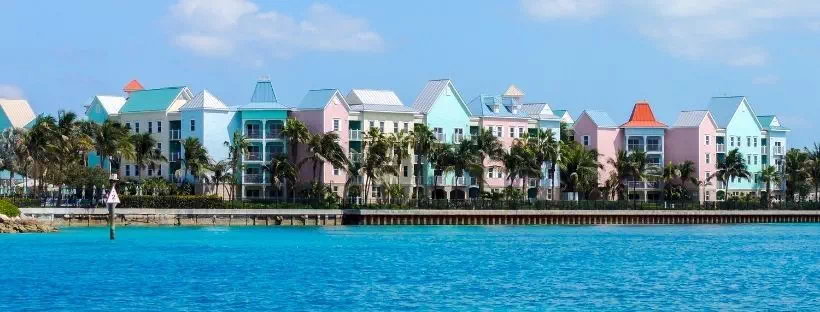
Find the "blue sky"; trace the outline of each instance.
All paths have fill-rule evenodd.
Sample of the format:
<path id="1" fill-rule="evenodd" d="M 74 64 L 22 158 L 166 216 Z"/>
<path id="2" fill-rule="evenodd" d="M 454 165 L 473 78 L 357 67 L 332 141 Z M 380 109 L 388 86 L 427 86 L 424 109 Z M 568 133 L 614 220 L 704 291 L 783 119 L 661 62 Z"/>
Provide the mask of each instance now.
<path id="1" fill-rule="evenodd" d="M 196 92 L 206 88 L 233 106 L 248 101 L 257 76 L 269 74 L 282 103 L 297 105 L 308 89 L 325 88 L 382 88 L 395 90 L 409 106 L 427 79 L 452 78 L 464 97 L 470 99 L 480 94 L 499 94 L 512 82 L 525 91 L 527 101 L 546 101 L 555 109 L 568 109 L 576 116 L 584 108 L 606 109 L 617 122 L 627 119 L 634 101 L 647 98 L 663 122 L 673 123 L 678 110 L 704 109 L 711 95 L 747 95 L 759 114 L 776 113 L 786 126 L 793 128 L 792 143 L 803 147 L 817 139 L 820 56 L 820 5 L 817 1 L 731 0 L 666 0 L 376 1 L 147 0 L 139 1 L 49 1 L 0 1 L 0 39 L 0 96 L 27 98 L 37 112 L 53 113 L 60 109 L 78 110 L 94 94 L 119 94 L 124 83 L 137 77 L 147 88 L 186 84 Z"/>

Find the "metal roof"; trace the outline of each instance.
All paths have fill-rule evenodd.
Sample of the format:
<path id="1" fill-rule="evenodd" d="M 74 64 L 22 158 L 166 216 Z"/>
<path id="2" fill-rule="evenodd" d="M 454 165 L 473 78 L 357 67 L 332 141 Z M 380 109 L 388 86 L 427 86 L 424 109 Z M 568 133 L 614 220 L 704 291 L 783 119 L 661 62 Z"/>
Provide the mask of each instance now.
<path id="1" fill-rule="evenodd" d="M 167 87 L 163 88 L 142 90 L 132 92 L 129 97 L 121 108 L 119 113 L 130 113 L 156 111 L 166 111 L 173 103 L 176 98 L 178 98 L 181 93 L 188 89 L 184 87 Z"/>
<path id="2" fill-rule="evenodd" d="M 360 111 L 383 112 L 396 112 L 417 113 L 414 109 L 401 105 L 377 104 L 350 104 L 351 111 Z"/>
<path id="3" fill-rule="evenodd" d="M 677 119 L 672 127 L 679 128 L 695 128 L 699 127 L 703 120 L 708 114 L 709 116 L 709 111 L 705 110 L 694 110 L 692 111 L 681 111 L 678 115 Z"/>
<path id="4" fill-rule="evenodd" d="M 297 108 L 302 109 L 324 109 L 331 100 L 333 96 L 338 95 L 341 99 L 343 104 L 348 107 L 347 102 L 338 90 L 339 89 L 321 89 L 317 90 L 310 90 L 305 96 Z"/>
<path id="5" fill-rule="evenodd" d="M 606 112 L 594 110 L 584 110 L 581 115 L 585 114 L 590 117 L 590 118 L 598 127 L 603 128 L 617 128 L 618 125 Z"/>
<path id="6" fill-rule="evenodd" d="M 204 109 L 217 110 L 228 110 L 228 108 L 220 99 L 213 95 L 207 90 L 203 90 L 193 98 L 189 101 L 182 105 L 179 110 L 183 111 L 186 110 L 200 110 Z"/>
<path id="7" fill-rule="evenodd" d="M 758 120 L 762 124 L 763 129 L 775 131 L 790 131 L 790 129 L 781 125 L 778 118 L 774 115 L 764 115 L 762 116 L 757 116 Z"/>
<path id="8" fill-rule="evenodd" d="M 558 119 L 561 117 L 554 112 L 547 103 L 526 103 L 522 105 L 522 111 L 531 117 L 543 120 L 546 119 Z"/>
<path id="9" fill-rule="evenodd" d="M 97 101 L 101 104 L 108 114 L 117 114 L 125 103 L 126 101 L 125 97 L 119 96 L 97 95 L 96 97 Z"/>
<path id="10" fill-rule="evenodd" d="M 21 128 L 26 126 L 37 117 L 26 100 L 15 100 L 0 98 L 0 107 L 14 128 Z"/>
<path id="11" fill-rule="evenodd" d="M 513 84 L 511 84 L 506 90 L 503 94 L 503 96 L 511 97 L 515 97 L 519 98 L 524 96 L 525 95 L 523 91 Z"/>
<path id="12" fill-rule="evenodd" d="M 528 118 L 528 114 L 522 110 L 515 113 L 512 110 L 512 106 L 503 105 L 502 98 L 498 96 L 480 95 L 467 104 L 473 116 L 496 117 L 524 118 Z M 494 107 L 498 106 L 498 112 L 494 111 Z"/>
<path id="13" fill-rule="evenodd" d="M 133 79 L 125 85 L 124 84 L 123 91 L 126 92 L 130 92 L 142 90 L 144 89 L 143 85 L 135 79 Z"/>
<path id="14" fill-rule="evenodd" d="M 707 107 L 713 117 L 719 128 L 726 128 L 731 119 L 736 111 L 738 106 L 745 100 L 745 96 L 729 96 L 727 97 L 712 97 Z"/>
<path id="15" fill-rule="evenodd" d="M 638 101 L 634 106 L 629 120 L 620 127 L 627 128 L 664 128 L 667 126 L 665 124 L 660 122 L 656 119 L 649 103 L 645 101 Z"/>
<path id="16" fill-rule="evenodd" d="M 384 105 L 405 106 L 393 90 L 382 90 L 360 89 L 352 89 L 345 98 L 349 105 L 365 104 L 368 105 Z"/>
<path id="17" fill-rule="evenodd" d="M 255 86 L 250 102 L 253 103 L 277 103 L 278 101 L 270 80 L 266 78 L 261 78 L 263 79 L 258 80 Z"/>

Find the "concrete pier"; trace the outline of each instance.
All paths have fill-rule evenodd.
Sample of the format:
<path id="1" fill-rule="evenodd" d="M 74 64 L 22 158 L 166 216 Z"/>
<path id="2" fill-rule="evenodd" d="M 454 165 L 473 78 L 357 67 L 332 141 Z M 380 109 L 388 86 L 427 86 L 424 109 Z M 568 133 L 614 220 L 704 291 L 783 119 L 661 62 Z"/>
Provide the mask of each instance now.
<path id="1" fill-rule="evenodd" d="M 119 226 L 142 226 L 160 225 L 183 226 L 328 226 L 351 225 L 611 225 L 692 224 L 786 223 L 820 223 L 820 210 L 661 210 L 413 210 L 369 210 L 295 209 L 166 209 L 124 208 L 116 210 L 116 221 Z M 107 208 L 21 208 L 22 213 L 57 226 L 106 226 Z"/>

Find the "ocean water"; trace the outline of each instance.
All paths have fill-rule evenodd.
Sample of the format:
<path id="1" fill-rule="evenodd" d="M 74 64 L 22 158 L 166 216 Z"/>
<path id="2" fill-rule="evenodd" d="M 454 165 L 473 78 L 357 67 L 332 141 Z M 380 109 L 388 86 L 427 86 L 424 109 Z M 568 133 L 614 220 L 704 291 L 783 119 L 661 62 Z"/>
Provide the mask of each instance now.
<path id="1" fill-rule="evenodd" d="M 546 310 L 619 311 L 789 310 L 790 311 L 820 310 L 820 224 L 781 225 L 659 226 L 583 226 L 337 227 L 317 228 L 239 227 L 119 228 L 117 241 L 108 241 L 106 228 L 68 228 L 57 234 L 28 234 L 0 235 L 0 311 L 139 311 L 152 310 L 175 311 L 417 311 L 542 311 Z"/>

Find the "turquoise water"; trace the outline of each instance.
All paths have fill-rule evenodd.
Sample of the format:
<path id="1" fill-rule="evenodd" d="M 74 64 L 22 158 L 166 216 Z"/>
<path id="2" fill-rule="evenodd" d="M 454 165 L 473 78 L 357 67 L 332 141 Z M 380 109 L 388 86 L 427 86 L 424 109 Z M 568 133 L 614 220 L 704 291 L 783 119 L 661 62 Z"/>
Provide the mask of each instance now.
<path id="1" fill-rule="evenodd" d="M 116 242 L 109 242 L 106 228 L 74 228 L 55 234 L 0 235 L 0 311 L 64 310 L 68 311 L 163 310 L 171 311 L 250 310 L 300 311 L 307 310 L 359 311 L 368 310 L 531 310 L 673 310 L 815 310 L 820 308 L 820 225 L 741 225 L 737 226 L 657 226 L 409 227 L 267 228 L 121 228 Z"/>

